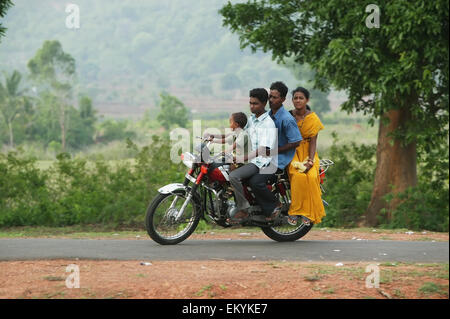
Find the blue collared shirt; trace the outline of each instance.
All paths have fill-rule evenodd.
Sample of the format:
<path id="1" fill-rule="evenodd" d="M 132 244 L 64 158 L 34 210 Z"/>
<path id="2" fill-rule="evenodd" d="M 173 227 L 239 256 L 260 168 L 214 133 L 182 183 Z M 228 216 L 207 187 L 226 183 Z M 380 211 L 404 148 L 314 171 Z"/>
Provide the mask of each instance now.
<path id="1" fill-rule="evenodd" d="M 272 110 L 269 111 L 269 115 L 273 120 L 278 131 L 278 147 L 282 147 L 288 143 L 293 143 L 301 141 L 302 137 L 300 131 L 296 122 L 293 116 L 282 106 L 281 107 L 274 116 Z M 296 150 L 294 148 L 287 151 L 278 154 L 278 163 L 276 163 L 278 168 L 283 169 L 291 162 L 294 156 Z"/>
<path id="2" fill-rule="evenodd" d="M 273 121 L 267 111 L 257 118 L 253 113 L 250 118 L 249 116 L 248 122 L 245 128 L 249 136 L 251 144 L 251 150 L 254 151 L 261 147 L 267 147 L 274 151 L 276 144 L 276 136 L 277 132 L 276 127 Z M 254 158 L 249 162 L 255 164 L 259 168 L 267 166 L 271 161 L 273 157 L 268 157 L 259 155 L 261 156 Z"/>

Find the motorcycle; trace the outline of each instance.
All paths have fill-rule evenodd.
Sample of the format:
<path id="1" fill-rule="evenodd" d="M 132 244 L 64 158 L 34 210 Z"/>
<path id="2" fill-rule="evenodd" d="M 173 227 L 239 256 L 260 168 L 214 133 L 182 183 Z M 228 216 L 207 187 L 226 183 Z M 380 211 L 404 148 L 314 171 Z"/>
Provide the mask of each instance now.
<path id="1" fill-rule="evenodd" d="M 184 182 L 168 184 L 158 189 L 158 194 L 149 205 L 146 214 L 145 222 L 148 235 L 156 242 L 162 245 L 172 245 L 180 243 L 189 237 L 195 230 L 201 218 L 225 228 L 236 226 L 227 221 L 236 209 L 233 189 L 229 181 L 229 175 L 231 167 L 230 155 L 222 153 L 216 156 L 211 156 L 209 148 L 211 141 L 202 138 L 202 142 L 197 149 L 198 153 L 194 154 L 188 152 L 181 154 L 182 161 L 189 169 L 185 176 Z M 307 234 L 313 227 L 313 223 L 305 224 L 299 221 L 294 227 L 288 223 L 288 212 L 291 201 L 289 179 L 285 170 L 278 170 L 272 179 L 268 180 L 267 186 L 276 196 L 282 204 L 281 212 L 274 221 L 266 221 L 250 187 L 243 181 L 245 196 L 251 206 L 248 210 L 249 216 L 239 227 L 260 227 L 264 234 L 276 241 L 285 242 L 298 240 Z M 323 184 L 326 170 L 335 163 L 327 159 L 321 159 L 320 164 L 320 186 L 324 194 Z M 327 202 L 323 200 L 324 205 L 328 206 Z M 222 163 L 218 165 L 214 163 Z"/>

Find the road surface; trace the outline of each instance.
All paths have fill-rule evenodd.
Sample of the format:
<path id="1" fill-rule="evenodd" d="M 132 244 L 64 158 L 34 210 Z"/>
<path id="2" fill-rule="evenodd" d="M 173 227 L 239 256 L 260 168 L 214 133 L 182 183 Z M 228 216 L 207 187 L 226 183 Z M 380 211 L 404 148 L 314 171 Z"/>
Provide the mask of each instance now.
<path id="1" fill-rule="evenodd" d="M 420 262 L 424 263 L 441 262 L 449 263 L 449 242 L 436 242 L 371 240 L 353 241 L 312 241 L 302 240 L 294 242 L 280 243 L 270 240 L 187 240 L 177 245 L 171 246 L 162 246 L 150 240 L 102 240 L 80 239 L 0 239 L 0 260 L 79 259 L 108 260 L 270 260 L 303 261 L 363 261 Z"/>

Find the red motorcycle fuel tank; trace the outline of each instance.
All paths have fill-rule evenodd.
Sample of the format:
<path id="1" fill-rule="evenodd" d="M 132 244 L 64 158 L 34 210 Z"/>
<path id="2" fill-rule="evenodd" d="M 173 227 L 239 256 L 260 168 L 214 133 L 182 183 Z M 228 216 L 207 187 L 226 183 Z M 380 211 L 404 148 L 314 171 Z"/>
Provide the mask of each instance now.
<path id="1" fill-rule="evenodd" d="M 222 173 L 219 168 L 214 168 L 208 175 L 209 179 L 212 181 L 225 182 L 226 180 L 223 174 Z"/>

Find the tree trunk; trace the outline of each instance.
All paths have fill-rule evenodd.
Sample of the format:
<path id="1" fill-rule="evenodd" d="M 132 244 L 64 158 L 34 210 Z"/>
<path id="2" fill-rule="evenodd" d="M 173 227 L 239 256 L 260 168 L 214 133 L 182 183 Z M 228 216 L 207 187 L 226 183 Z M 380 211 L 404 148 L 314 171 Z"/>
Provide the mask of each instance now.
<path id="1" fill-rule="evenodd" d="M 63 104 L 60 108 L 60 116 L 59 120 L 61 131 L 61 137 L 62 147 L 62 151 L 65 152 L 66 146 L 66 134 L 65 115 L 65 107 Z"/>
<path id="2" fill-rule="evenodd" d="M 383 116 L 389 120 L 388 124 L 383 122 L 380 118 L 378 141 L 376 158 L 377 162 L 373 189 L 370 203 L 366 213 L 366 218 L 365 223 L 369 226 L 376 226 L 378 223 L 377 217 L 382 209 L 386 209 L 388 220 L 391 217 L 390 212 L 400 203 L 394 200 L 389 203 L 383 200 L 383 196 L 392 192 L 395 194 L 403 191 L 409 187 L 416 186 L 417 182 L 416 159 L 416 143 L 414 142 L 403 146 L 401 141 L 390 136 L 390 133 L 403 126 L 411 117 L 411 113 L 407 107 L 402 109 L 390 110 Z"/>
<path id="3" fill-rule="evenodd" d="M 12 122 L 8 122 L 9 133 L 10 139 L 10 147 L 13 148 L 14 148 L 14 142 L 13 131 Z"/>

